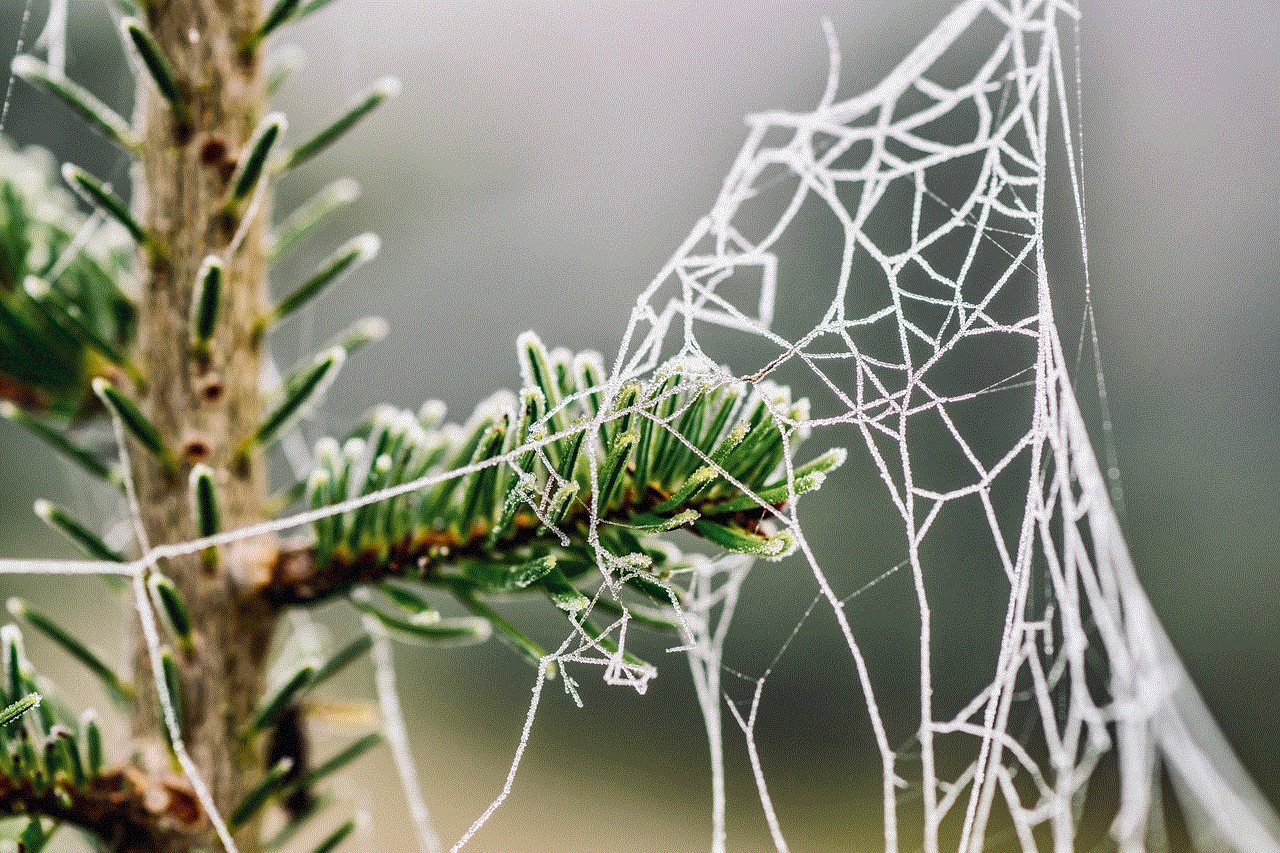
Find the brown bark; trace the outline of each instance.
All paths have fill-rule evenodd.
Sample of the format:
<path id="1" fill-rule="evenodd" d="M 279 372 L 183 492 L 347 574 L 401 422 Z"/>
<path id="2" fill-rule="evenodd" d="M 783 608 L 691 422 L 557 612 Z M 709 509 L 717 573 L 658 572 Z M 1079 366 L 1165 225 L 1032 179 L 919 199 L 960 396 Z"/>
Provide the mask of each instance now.
<path id="1" fill-rule="evenodd" d="M 140 325 L 135 357 L 149 383 L 136 391 L 143 411 L 159 429 L 178 459 L 178 471 L 170 471 L 135 444 L 129 450 L 144 529 L 152 545 L 195 539 L 196 526 L 188 495 L 187 475 L 193 462 L 204 461 L 215 470 L 223 529 L 233 529 L 265 518 L 266 484 L 260 452 L 243 464 L 231 464 L 235 444 L 258 424 L 262 408 L 258 384 L 262 342 L 252 328 L 266 306 L 266 262 L 262 243 L 270 206 L 269 187 L 263 186 L 255 206 L 226 207 L 227 188 L 237 156 L 264 112 L 263 84 L 257 47 L 244 48 L 260 16 L 257 0 L 155 0 L 147 5 L 148 26 L 177 78 L 183 104 L 176 111 L 155 89 L 146 73 L 140 71 L 136 123 L 143 144 L 134 169 L 135 214 L 154 239 L 154 247 L 141 253 Z M 254 591 L 254 580 L 273 558 L 274 540 L 247 542 L 224 550 L 212 566 L 199 555 L 166 561 L 157 567 L 174 581 L 191 611 L 197 641 L 191 655 L 175 650 L 180 672 L 185 742 L 224 818 L 262 775 L 262 744 L 237 738 L 263 688 L 265 662 L 276 614 Z M 138 694 L 131 723 L 147 777 L 173 776 L 146 648 L 139 634 L 133 663 Z M 226 263 L 222 305 L 208 355 L 196 355 L 189 345 L 188 319 L 194 283 L 204 257 L 220 254 Z M 196 831 L 177 826 L 162 835 L 162 853 L 221 848 L 206 819 Z M 242 853 L 258 850 L 256 820 L 234 833 Z"/>

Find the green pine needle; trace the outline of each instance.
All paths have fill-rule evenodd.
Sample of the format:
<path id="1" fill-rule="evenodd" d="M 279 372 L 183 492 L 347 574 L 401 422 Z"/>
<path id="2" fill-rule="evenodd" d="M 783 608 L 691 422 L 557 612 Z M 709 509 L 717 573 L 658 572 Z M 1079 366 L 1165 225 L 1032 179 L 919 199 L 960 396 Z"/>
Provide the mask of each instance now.
<path id="1" fill-rule="evenodd" d="M 350 835 L 354 832 L 355 824 L 354 820 L 348 820 L 323 840 L 313 849 L 312 853 L 332 853 Z"/>
<path id="2" fill-rule="evenodd" d="M 121 563 L 128 562 L 126 557 L 106 544 L 101 538 L 81 522 L 71 516 L 63 509 L 44 499 L 37 499 L 33 507 L 35 515 L 51 527 L 61 532 L 70 538 L 86 552 L 95 559 L 111 562 Z"/>
<path id="3" fill-rule="evenodd" d="M 265 64 L 267 68 L 265 88 L 265 94 L 270 99 L 275 97 L 279 90 L 290 77 L 304 65 L 305 58 L 301 51 L 294 45 L 283 45 L 273 50 L 268 56 Z"/>
<path id="4" fill-rule="evenodd" d="M 733 528 L 707 519 L 699 519 L 694 522 L 694 529 L 701 535 L 728 550 L 774 560 L 780 559 L 794 550 L 795 542 L 789 533 L 785 531 L 769 536 L 762 536 Z"/>
<path id="5" fill-rule="evenodd" d="M 8 599 L 7 608 L 12 616 L 24 619 L 60 647 L 92 673 L 102 684 L 109 697 L 120 707 L 127 707 L 133 696 L 133 689 L 108 665 L 75 636 L 47 616 L 31 607 L 29 603 L 16 597 Z M 17 692 L 11 688 L 11 695 Z"/>
<path id="6" fill-rule="evenodd" d="M 285 162 L 283 169 L 290 170 L 313 158 L 333 144 L 385 101 L 398 95 L 401 88 L 400 81 L 393 77 L 386 77 L 375 83 L 367 92 L 360 96 L 356 100 L 344 113 L 306 142 L 295 149 Z"/>
<path id="7" fill-rule="evenodd" d="M 374 641 L 366 634 L 361 634 L 326 660 L 317 668 L 313 677 L 311 687 L 317 686 L 336 675 L 352 663 L 371 650 Z"/>
<path id="8" fill-rule="evenodd" d="M 101 209 L 122 225 L 138 245 L 152 247 L 152 243 L 142 225 L 134 218 L 127 205 L 112 192 L 108 186 L 99 181 L 84 170 L 69 163 L 63 163 L 62 174 L 65 181 L 69 185 L 89 203 Z"/>
<path id="9" fill-rule="evenodd" d="M 297 15 L 297 19 L 302 19 L 322 9 L 330 4 L 334 0 L 307 0 L 307 2 L 302 6 Z"/>
<path id="10" fill-rule="evenodd" d="M 310 789 L 357 759 L 383 741 L 379 732 L 371 732 L 353 742 L 333 756 L 288 784 L 281 792 L 282 796 L 286 796 L 293 791 Z"/>
<path id="11" fill-rule="evenodd" d="M 455 582 L 452 586 L 452 591 L 458 602 L 477 616 L 489 623 L 497 633 L 498 637 L 518 652 L 536 667 L 540 665 L 546 653 L 538 644 L 500 616 L 497 612 L 477 598 L 467 585 Z"/>
<path id="12" fill-rule="evenodd" d="M 357 182 L 349 178 L 342 178 L 328 185 L 286 218 L 276 229 L 270 239 L 268 254 L 275 260 L 286 255 L 308 234 L 338 211 L 354 202 L 359 196 L 360 188 Z"/>
<path id="13" fill-rule="evenodd" d="M 127 17 L 121 20 L 121 30 L 126 41 L 131 44 L 159 92 L 170 104 L 172 109 L 180 112 L 182 107 L 178 85 L 168 62 L 164 57 L 155 41 L 138 19 Z"/>
<path id="14" fill-rule="evenodd" d="M 178 466 L 176 459 L 161 437 L 158 430 L 127 397 L 104 378 L 99 377 L 93 381 L 92 386 L 94 391 L 127 431 L 146 449 L 153 454 L 165 469 L 171 473 L 176 472 Z"/>
<path id="15" fill-rule="evenodd" d="M 122 353 L 118 347 L 101 335 L 84 315 L 81 307 L 48 282 L 35 276 L 28 276 L 23 283 L 23 289 L 37 309 L 50 324 L 86 348 L 95 352 L 117 367 L 121 368 L 138 387 L 146 387 L 146 381 L 140 369 Z"/>
<path id="16" fill-rule="evenodd" d="M 286 396 L 271 413 L 267 415 L 257 429 L 238 445 L 233 455 L 233 461 L 243 460 L 253 447 L 265 445 L 274 440 L 303 408 L 320 397 L 330 381 L 345 361 L 346 354 L 342 349 L 334 347 L 318 354 L 311 366 L 296 379 L 285 381 Z"/>
<path id="17" fill-rule="evenodd" d="M 308 664 L 299 668 L 263 701 L 247 725 L 245 736 L 249 736 L 258 732 L 264 731 L 274 724 L 288 706 L 294 702 L 308 689 L 312 686 L 316 669 L 313 665 Z"/>
<path id="18" fill-rule="evenodd" d="M 197 522 L 196 528 L 198 534 L 202 539 L 213 536 L 221 532 L 221 524 L 213 472 L 207 464 L 197 463 L 192 468 L 189 475 L 189 483 L 193 513 Z"/>
<path id="19" fill-rule="evenodd" d="M 16 721 L 39 705 L 42 700 L 40 693 L 30 693 L 9 705 L 0 711 L 0 728 Z"/>
<path id="20" fill-rule="evenodd" d="M 255 40 L 260 41 L 295 16 L 301 0 L 278 0 L 264 18 L 263 22 L 255 34 Z"/>
<path id="21" fill-rule="evenodd" d="M 180 738 L 186 730 L 183 697 L 181 681 L 178 673 L 177 664 L 170 649 L 166 647 L 161 647 L 160 654 L 162 673 L 169 700 L 174 716 L 175 726 Z M 166 724 L 163 729 L 166 738 L 172 748 L 172 734 Z M 163 709 L 161 709 L 161 719 L 163 719 Z"/>
<path id="22" fill-rule="evenodd" d="M 203 261 L 197 275 L 195 287 L 192 294 L 191 313 L 189 322 L 190 340 L 193 351 L 201 357 L 208 357 L 209 346 L 217 321 L 222 296 L 224 272 L 224 263 L 217 255 L 209 255 Z"/>
<path id="23" fill-rule="evenodd" d="M 228 817 L 228 825 L 234 829 L 241 827 L 260 811 L 272 795 L 278 792 L 282 785 L 286 776 L 293 769 L 294 761 L 286 756 L 277 761 L 268 771 L 258 785 L 248 792 Z"/>
<path id="24" fill-rule="evenodd" d="M 0 652 L 4 675 L 4 682 L 7 698 L 20 697 L 29 691 L 25 689 L 27 664 L 25 656 L 22 634 L 16 626 L 9 624 L 0 627 Z"/>
<path id="25" fill-rule="evenodd" d="M 583 611 L 591 605 L 591 599 L 584 595 L 572 585 L 560 570 L 553 568 L 544 575 L 541 582 L 553 604 L 559 609 L 571 614 Z"/>
<path id="26" fill-rule="evenodd" d="M 287 126 L 287 121 L 282 114 L 275 112 L 265 116 L 259 124 L 239 157 L 237 168 L 231 179 L 229 204 L 234 205 L 245 199 L 255 187 L 264 172 L 269 155 L 278 138 L 283 134 Z"/>
<path id="27" fill-rule="evenodd" d="M 170 579 L 154 570 L 149 576 L 147 582 L 151 594 L 174 636 L 178 639 L 184 649 L 188 651 L 193 648 L 192 622 L 189 612 L 176 587 Z"/>
<path id="28" fill-rule="evenodd" d="M 86 749 L 86 767 L 88 774 L 91 778 L 99 775 L 103 766 L 103 750 L 101 729 L 95 710 L 86 710 L 81 718 L 81 729 L 84 734 Z"/>
<path id="29" fill-rule="evenodd" d="M 13 74 L 48 91 L 69 107 L 96 130 L 128 151 L 136 150 L 139 143 L 126 121 L 90 93 L 44 63 L 30 56 L 21 55 L 14 58 L 11 67 Z"/>
<path id="30" fill-rule="evenodd" d="M 344 244 L 325 261 L 308 280 L 286 297 L 258 322 L 257 329 L 261 332 L 310 303 L 326 289 L 340 280 L 355 269 L 371 260 L 379 252 L 380 242 L 377 236 L 371 233 L 365 233 Z"/>
<path id="31" fill-rule="evenodd" d="M 389 614 L 374 607 L 365 596 L 353 594 L 351 600 L 354 607 L 361 612 L 374 618 L 396 639 L 409 645 L 422 646 L 446 646 L 471 645 L 487 640 L 491 633 L 491 625 L 483 619 L 472 619 L 458 618 L 446 620 L 437 618 L 424 620 L 406 619 Z"/>

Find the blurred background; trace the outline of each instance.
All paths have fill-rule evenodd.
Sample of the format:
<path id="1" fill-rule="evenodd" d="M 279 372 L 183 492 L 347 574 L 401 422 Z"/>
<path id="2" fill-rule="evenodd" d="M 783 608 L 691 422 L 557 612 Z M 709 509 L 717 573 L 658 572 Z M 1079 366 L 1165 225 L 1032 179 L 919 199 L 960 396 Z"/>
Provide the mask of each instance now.
<path id="1" fill-rule="evenodd" d="M 771 108 L 808 110 L 820 96 L 828 62 L 819 19 L 831 16 L 843 50 L 843 96 L 872 87 L 939 20 L 950 4 L 863 2 L 736 5 L 730 18 L 719 4 L 546 4 L 342 1 L 284 34 L 309 60 L 277 96 L 298 141 L 379 76 L 400 76 L 405 92 L 328 154 L 286 179 L 276 207 L 283 213 L 333 179 L 350 174 L 364 187 L 360 200 L 276 274 L 275 287 L 286 292 L 341 240 L 368 228 L 383 237 L 382 255 L 279 336 L 276 353 L 285 365 L 365 313 L 389 317 L 390 337 L 349 362 L 329 396 L 328 425 L 338 434 L 377 401 L 410 407 L 437 396 L 462 420 L 481 395 L 516 384 L 515 335 L 531 327 L 550 345 L 615 353 L 636 295 L 710 206 L 745 135 L 742 115 Z M 1271 3 L 1087 4 L 1079 29 L 1091 279 L 1125 498 L 1123 527 L 1146 589 L 1191 674 L 1244 763 L 1273 803 L 1280 802 L 1280 257 L 1275 233 L 1280 211 L 1277 10 Z M 579 709 L 552 683 L 510 799 L 467 850 L 695 850 L 708 848 L 710 797 L 704 736 L 683 660 L 663 654 L 668 637 L 641 641 L 662 672 L 645 697 L 602 687 L 589 671 L 578 674 L 587 707 Z M 820 607 L 769 677 L 758 736 L 775 803 L 793 851 L 880 847 L 879 777 L 846 650 Z M 529 701 L 533 672 L 496 642 L 474 650 L 398 650 L 401 684 L 428 806 L 446 843 L 456 839 L 501 789 Z M 846 593 L 892 567 L 902 556 L 876 480 L 855 467 L 804 505 L 820 563 Z M 78 483 L 5 422 L 0 424 L 0 556 L 69 555 L 29 512 L 36 495 L 93 508 Z M 731 666 L 759 676 L 800 620 L 815 591 L 802 561 L 760 565 L 748 583 L 728 655 Z M 4 132 L 21 147 L 37 144 L 123 186 L 125 163 L 58 105 L 16 82 Z M 104 2 L 71 0 L 67 72 L 127 115 L 132 91 Z M 849 609 L 887 704 L 917 677 L 898 652 L 914 642 L 915 617 L 886 596 Z M 0 579 L 0 593 L 28 595 L 56 614 L 106 626 L 98 642 L 118 647 L 121 611 L 97 582 Z M 340 797 L 374 814 L 366 849 L 413 850 L 393 776 L 369 759 L 337 789 Z M 730 850 L 772 850 L 741 747 L 729 721 Z M 1066 191 L 1059 200 L 1063 304 L 1077 306 L 1079 244 Z M 12 53 L 25 4 L 0 0 L 0 52 Z M 55 675 L 62 658 L 32 639 L 29 656 Z M 34 0 L 26 33 L 28 46 L 46 20 L 46 2 Z M 338 635 L 351 630 L 350 615 L 335 607 L 320 614 Z M 365 696 L 368 673 L 355 673 L 337 693 Z M 64 679 L 74 702 L 102 704 L 101 697 Z M 1095 382 L 1087 362 L 1076 381 L 1086 398 Z M 965 596 L 962 575 L 939 598 Z M 1078 309 L 1061 324 L 1078 330 Z"/>

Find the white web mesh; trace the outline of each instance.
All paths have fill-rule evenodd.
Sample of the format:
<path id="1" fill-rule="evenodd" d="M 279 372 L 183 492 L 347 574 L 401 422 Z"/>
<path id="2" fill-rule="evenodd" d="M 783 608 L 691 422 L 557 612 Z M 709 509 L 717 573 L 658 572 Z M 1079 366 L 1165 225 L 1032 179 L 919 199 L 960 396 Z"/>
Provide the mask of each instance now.
<path id="1" fill-rule="evenodd" d="M 852 626 L 794 516 L 781 519 L 800 543 L 854 658 L 883 765 L 885 848 L 896 851 L 908 820 L 912 845 L 978 850 L 998 835 L 1025 850 L 1077 848 L 1077 826 L 1093 771 L 1113 749 L 1119 767 L 1110 833 L 1118 847 L 1132 850 L 1160 837 L 1157 768 L 1163 761 L 1180 793 L 1193 837 L 1207 849 L 1275 850 L 1280 834 L 1264 800 L 1244 775 L 1196 696 L 1137 582 L 1075 398 L 1054 319 L 1044 255 L 1044 213 L 1052 126 L 1071 128 L 1057 26 L 1078 14 L 1071 4 L 973 2 L 961 4 L 877 87 L 851 100 L 835 101 L 836 61 L 827 90 L 813 113 L 759 115 L 714 207 L 639 300 L 617 367 L 625 374 L 645 372 L 674 352 L 740 365 L 743 353 L 762 353 L 749 381 L 786 370 L 810 372 L 829 392 L 812 421 L 815 432 L 839 422 L 854 425 L 903 523 L 919 618 L 918 764 L 892 748 Z M 1006 601 L 996 655 L 988 662 L 989 684 L 956 710 L 934 701 L 935 687 L 947 678 L 930 660 L 949 635 L 934 623 L 930 577 L 950 554 L 932 547 L 935 527 L 952 515 L 968 519 L 975 550 L 997 566 L 995 589 L 965 588 Z M 775 247 L 825 217 L 842 242 L 837 275 L 805 278 L 804 292 L 780 292 Z M 795 302 L 825 304 L 817 323 L 777 333 L 775 319 Z M 786 847 L 756 765 L 762 799 L 778 849 Z M 989 413 L 1022 418 L 1022 431 L 993 430 Z M 759 689 L 747 715 L 729 706 L 749 738 Z M 1064 132 L 1061 142 L 1075 186 L 1072 138 Z M 702 647 L 707 661 L 719 660 L 713 643 Z"/>
<path id="2" fill-rule="evenodd" d="M 1222 739 L 1169 645 L 1136 579 L 1073 389 L 1055 323 L 1043 247 L 1049 152 L 1061 145 L 1073 189 L 1077 186 L 1072 139 L 1064 130 L 1071 128 L 1058 27 L 1078 14 L 1072 4 L 970 1 L 959 5 L 880 85 L 852 99 L 837 101 L 838 55 L 831 33 L 832 73 L 817 110 L 759 115 L 713 209 L 639 298 L 605 392 L 610 400 L 628 378 L 647 379 L 669 364 L 702 365 L 687 382 L 745 380 L 766 395 L 770 376 L 807 376 L 822 390 L 808 428 L 821 435 L 857 435 L 902 523 L 898 536 L 915 596 L 919 676 L 914 717 L 888 720 L 839 588 L 809 546 L 793 500 L 782 510 L 762 501 L 761 510 L 791 534 L 835 618 L 858 678 L 848 701 L 860 701 L 882 763 L 884 849 L 1078 849 L 1081 814 L 1094 772 L 1114 752 L 1118 767 L 1108 826 L 1116 847 L 1138 850 L 1159 837 L 1159 767 L 1167 768 L 1200 849 L 1280 851 L 1280 827 Z M 723 705 L 723 649 L 750 559 L 736 555 L 701 561 L 675 580 L 687 591 L 678 619 L 711 746 L 715 851 L 726 849 L 723 707 L 743 735 L 774 846 L 787 850 L 786 831 L 770 802 L 767 770 L 755 746 L 757 711 L 771 668 L 756 677 L 749 703 Z M 989 654 L 974 653 L 987 685 L 956 703 L 939 697 L 950 674 L 933 663 L 950 634 L 935 622 L 940 602 L 930 582 L 956 558 L 937 530 L 964 518 L 974 557 L 990 571 L 965 587 L 969 594 L 996 602 L 1004 618 L 984 627 Z M 141 578 L 159 559 L 290 527 L 429 486 L 444 478 L 436 475 L 335 506 L 197 542 L 157 546 L 131 564 L 0 560 L 2 572 L 130 574 L 148 627 L 151 613 Z M 643 689 L 651 672 L 624 659 L 629 616 L 625 613 L 605 630 L 617 652 L 581 631 L 543 661 L 517 757 L 502 793 L 454 847 L 461 847 L 508 794 L 550 665 L 599 665 L 608 681 Z M 840 250 L 832 275 L 786 276 L 780 247 L 811 230 L 833 235 Z M 379 635 L 379 693 L 399 757 L 408 758 L 385 639 Z M 438 849 L 409 760 L 399 762 L 422 850 Z M 602 554 L 610 574 L 598 595 L 611 595 L 628 566 Z M 727 364 L 737 375 L 707 376 L 708 364 Z M 495 460 L 513 464 L 526 447 Z"/>

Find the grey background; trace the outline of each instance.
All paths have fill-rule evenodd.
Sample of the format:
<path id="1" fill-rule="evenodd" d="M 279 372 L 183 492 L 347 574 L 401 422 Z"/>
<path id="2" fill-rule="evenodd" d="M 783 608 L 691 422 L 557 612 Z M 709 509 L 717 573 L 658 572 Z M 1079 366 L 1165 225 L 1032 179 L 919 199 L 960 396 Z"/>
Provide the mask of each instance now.
<path id="1" fill-rule="evenodd" d="M 615 351 L 635 295 L 709 206 L 744 135 L 741 115 L 766 108 L 807 109 L 821 92 L 827 58 L 818 20 L 831 15 L 843 47 L 846 96 L 873 85 L 935 23 L 947 4 L 853 2 L 747 6 L 727 15 L 719 5 L 446 4 L 343 1 L 287 33 L 311 58 L 278 99 L 298 140 L 366 84 L 388 72 L 404 80 L 405 93 L 329 154 L 287 179 L 278 206 L 282 211 L 333 178 L 350 173 L 365 187 L 361 201 L 276 277 L 283 291 L 342 239 L 369 227 L 384 238 L 381 257 L 277 341 L 284 363 L 363 313 L 385 314 L 391 337 L 349 363 L 330 398 L 335 430 L 379 400 L 409 406 L 436 395 L 461 419 L 478 396 L 516 381 L 513 339 L 533 327 L 552 345 Z M 1091 273 L 1127 505 L 1123 527 L 1155 607 L 1228 736 L 1273 802 L 1280 801 L 1280 619 L 1280 456 L 1278 252 L 1277 10 L 1267 3 L 1089 5 L 1080 26 Z M 511 800 L 469 850 L 642 850 L 661 837 L 664 850 L 706 849 L 708 796 L 702 735 L 682 662 L 671 660 L 647 698 L 603 690 L 582 675 L 588 706 L 578 711 L 552 686 Z M 852 704 L 848 665 L 829 620 L 817 617 L 770 681 L 762 742 L 775 798 L 794 850 L 835 850 L 878 839 L 878 793 L 854 707 L 812 706 L 812 697 L 836 693 Z M 431 808 L 447 841 L 456 838 L 501 786 L 529 696 L 530 670 L 495 646 L 443 654 L 400 651 L 402 681 Z M 0 424 L 0 548 L 5 556 L 68 553 L 29 517 L 30 500 L 41 493 L 72 501 L 74 486 L 20 435 Z M 813 593 L 796 562 L 755 573 L 732 654 L 756 673 L 785 639 Z M 123 163 L 57 107 L 17 84 L 6 131 L 21 144 L 40 144 L 120 183 Z M 71 74 L 122 109 L 130 97 L 101 3 L 72 1 Z M 4 580 L 0 588 L 38 597 L 49 610 L 103 620 L 102 646 L 114 646 L 116 609 L 93 583 Z M 372 804 L 381 847 L 411 850 L 388 771 L 369 766 L 339 792 L 357 806 Z M 733 749 L 731 850 L 769 849 L 740 750 Z M 867 608 L 855 614 L 873 656 L 890 668 L 903 615 Z M 860 484 L 853 479 L 813 500 L 810 539 L 825 540 L 818 524 L 844 525 Z M 897 560 L 871 551 L 842 582 L 851 590 Z M 0 44 L 13 47 L 21 4 L 3 2 Z M 821 558 L 836 575 L 843 553 L 834 531 Z M 353 697 L 363 691 L 362 675 L 343 685 Z M 341 631 L 348 617 L 336 611 L 323 615 Z M 71 695 L 102 701 L 86 688 Z"/>

